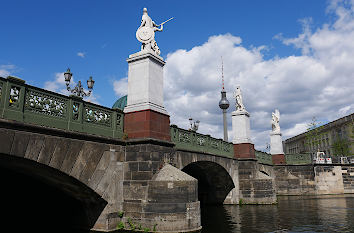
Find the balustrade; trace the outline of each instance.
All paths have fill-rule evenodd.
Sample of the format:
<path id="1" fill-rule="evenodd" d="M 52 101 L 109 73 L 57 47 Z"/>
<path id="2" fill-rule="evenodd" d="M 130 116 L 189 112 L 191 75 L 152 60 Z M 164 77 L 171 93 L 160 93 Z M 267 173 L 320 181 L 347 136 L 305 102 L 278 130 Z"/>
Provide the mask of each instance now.
<path id="1" fill-rule="evenodd" d="M 44 126 L 48 127 L 61 129 L 117 138 L 122 138 L 123 134 L 123 122 L 124 114 L 121 110 L 108 108 L 84 101 L 81 97 L 73 96 L 66 96 L 39 88 L 25 84 L 25 81 L 14 77 L 0 78 L 0 117 L 5 119 L 12 120 Z"/>
<path id="2" fill-rule="evenodd" d="M 212 138 L 210 135 L 205 135 L 194 132 L 194 131 L 182 129 L 175 126 L 170 126 L 171 136 L 171 141 L 175 143 L 177 149 L 193 151 L 212 154 L 227 157 L 233 158 L 234 154 L 233 149 L 233 143 L 226 142 L 221 139 Z"/>

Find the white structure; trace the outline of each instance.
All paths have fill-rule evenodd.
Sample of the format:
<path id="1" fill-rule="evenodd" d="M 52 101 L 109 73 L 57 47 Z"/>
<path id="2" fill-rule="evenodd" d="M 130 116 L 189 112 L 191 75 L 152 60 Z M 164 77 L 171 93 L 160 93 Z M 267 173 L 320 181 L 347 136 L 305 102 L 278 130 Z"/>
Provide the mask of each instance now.
<path id="1" fill-rule="evenodd" d="M 234 97 L 236 101 L 236 110 L 232 112 L 232 123 L 233 137 L 233 141 L 232 139 L 233 144 L 250 143 L 252 143 L 250 136 L 250 118 L 249 120 L 250 115 L 246 110 L 242 102 L 242 96 L 240 86 L 236 86 L 236 90 L 234 93 Z"/>
<path id="2" fill-rule="evenodd" d="M 236 111 L 246 111 L 244 106 L 243 103 L 242 95 L 241 91 L 240 86 L 236 86 L 236 89 L 234 93 L 234 97 L 236 100 Z"/>
<path id="3" fill-rule="evenodd" d="M 126 113 L 150 109 L 164 114 L 168 115 L 164 107 L 163 98 L 163 67 L 165 64 L 162 57 L 158 56 L 147 51 L 142 51 L 135 54 L 130 55 L 127 61 L 129 65 L 128 76 L 128 90 L 127 105 L 124 109 L 125 114 Z"/>
<path id="4" fill-rule="evenodd" d="M 272 112 L 272 122 L 271 120 L 272 126 L 272 131 L 270 134 L 270 153 L 273 155 L 280 154 L 284 154 L 282 142 L 282 135 L 280 131 L 280 127 L 279 123 L 280 117 L 280 113 L 278 109 L 277 108 L 273 114 Z"/>
<path id="5" fill-rule="evenodd" d="M 163 98 L 163 67 L 165 63 L 162 57 L 159 56 L 160 51 L 154 38 L 155 31 L 162 31 L 165 22 L 157 26 L 154 21 L 148 16 L 146 7 L 144 9 L 141 24 L 136 33 L 137 38 L 142 44 L 141 51 L 134 54 L 130 55 L 127 61 L 129 65 L 128 76 L 128 90 L 127 105 L 124 110 L 125 113 L 134 112 L 144 110 L 152 110 L 163 114 L 168 115 L 164 107 Z M 160 29 L 156 27 L 161 25 Z"/>
<path id="6" fill-rule="evenodd" d="M 272 132 L 275 133 L 280 133 L 280 127 L 279 123 L 280 117 L 280 113 L 278 109 L 277 110 L 276 108 L 274 113 L 272 113 L 272 122 L 271 120 L 272 126 Z"/>

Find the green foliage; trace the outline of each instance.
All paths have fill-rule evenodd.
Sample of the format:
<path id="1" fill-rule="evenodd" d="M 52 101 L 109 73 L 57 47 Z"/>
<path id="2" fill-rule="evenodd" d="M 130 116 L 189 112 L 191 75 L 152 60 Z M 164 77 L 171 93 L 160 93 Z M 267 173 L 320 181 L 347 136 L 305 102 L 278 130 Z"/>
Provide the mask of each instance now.
<path id="1" fill-rule="evenodd" d="M 118 217 L 121 218 L 124 216 L 124 212 L 123 211 L 119 211 L 118 213 Z"/>
<path id="2" fill-rule="evenodd" d="M 120 230 L 125 228 L 125 226 L 123 222 L 121 220 L 117 225 L 117 230 Z"/>
<path id="3" fill-rule="evenodd" d="M 130 228 L 126 228 L 125 224 L 121 221 L 118 223 L 116 229 L 119 230 L 129 230 L 134 232 L 138 230 L 138 231 L 142 231 L 146 232 L 156 232 L 156 228 L 158 224 L 154 224 L 153 229 L 152 231 L 151 230 L 150 228 L 143 228 L 141 224 L 140 223 L 138 227 L 135 223 L 134 223 L 130 217 L 127 219 L 128 227 Z M 122 218 L 123 216 L 123 212 L 119 212 L 119 217 Z"/>
<path id="4" fill-rule="evenodd" d="M 131 230 L 135 231 L 136 226 L 135 225 L 132 221 L 131 218 L 128 218 L 128 223 L 130 227 Z"/>
<path id="5" fill-rule="evenodd" d="M 350 154 L 349 145 L 349 141 L 347 139 L 341 138 L 337 138 L 335 142 L 332 144 L 333 152 L 334 150 L 334 155 L 341 156 L 349 156 Z"/>
<path id="6" fill-rule="evenodd" d="M 316 118 L 317 117 L 313 117 L 311 122 L 308 125 L 306 136 L 305 135 L 306 139 L 305 143 L 308 147 L 308 151 L 311 152 L 311 144 L 314 143 L 317 145 L 317 149 L 319 147 L 320 139 L 324 133 L 322 132 L 321 132 L 323 128 L 322 123 L 318 122 Z"/>
<path id="7" fill-rule="evenodd" d="M 239 204 L 240 206 L 244 204 L 244 202 L 242 198 L 239 199 Z"/>

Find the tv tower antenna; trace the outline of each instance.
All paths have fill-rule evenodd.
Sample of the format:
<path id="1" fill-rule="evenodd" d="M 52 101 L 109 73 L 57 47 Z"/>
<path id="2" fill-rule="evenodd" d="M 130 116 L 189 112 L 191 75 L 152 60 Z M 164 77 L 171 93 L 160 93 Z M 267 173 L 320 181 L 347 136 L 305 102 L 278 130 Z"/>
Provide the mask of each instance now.
<path id="1" fill-rule="evenodd" d="M 222 68 L 222 84 L 221 99 L 219 102 L 219 107 L 222 109 L 223 113 L 223 118 L 224 136 L 224 141 L 228 141 L 227 124 L 227 120 L 226 116 L 227 110 L 229 106 L 229 102 L 226 97 L 226 92 L 224 86 L 224 77 L 223 64 L 223 60 L 221 55 L 221 61 L 222 65 L 221 70 Z"/>
<path id="2" fill-rule="evenodd" d="M 222 91 L 224 91 L 224 77 L 223 64 L 223 60 L 221 55 L 222 69 Z"/>

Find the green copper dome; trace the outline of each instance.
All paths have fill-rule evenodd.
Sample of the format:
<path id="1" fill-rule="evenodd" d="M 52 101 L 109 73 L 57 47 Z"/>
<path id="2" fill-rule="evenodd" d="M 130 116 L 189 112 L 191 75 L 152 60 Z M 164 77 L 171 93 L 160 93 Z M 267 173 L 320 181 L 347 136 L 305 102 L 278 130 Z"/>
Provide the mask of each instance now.
<path id="1" fill-rule="evenodd" d="M 125 110 L 124 109 L 127 105 L 127 95 L 126 95 L 122 97 L 117 100 L 112 107 L 113 109 L 117 109 L 117 108 L 121 110 Z"/>

